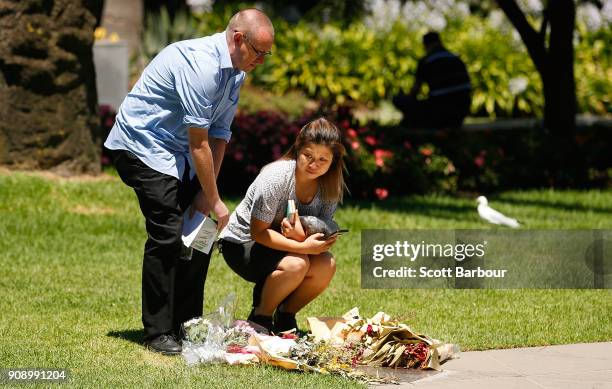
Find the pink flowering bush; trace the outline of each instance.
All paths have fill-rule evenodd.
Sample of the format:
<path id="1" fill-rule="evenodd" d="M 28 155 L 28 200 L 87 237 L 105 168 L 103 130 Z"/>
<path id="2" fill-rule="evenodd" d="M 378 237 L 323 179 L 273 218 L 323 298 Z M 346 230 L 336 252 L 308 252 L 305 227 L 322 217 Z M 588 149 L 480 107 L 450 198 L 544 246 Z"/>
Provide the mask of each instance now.
<path id="1" fill-rule="evenodd" d="M 289 149 L 301 127 L 309 121 L 310 114 L 295 121 L 291 121 L 281 113 L 273 111 L 261 111 L 251 114 L 238 111 L 232 125 L 232 139 L 228 145 L 222 166 L 221 177 L 218 184 L 221 190 L 225 193 L 244 194 L 263 166 L 278 159 Z"/>
<path id="2" fill-rule="evenodd" d="M 430 143 L 417 147 L 408 139 L 399 139 L 395 134 L 373 124 L 361 126 L 352 118 L 348 109 L 340 108 L 337 112 L 337 122 L 345 135 L 348 153 L 349 188 L 354 196 L 362 198 L 371 198 L 383 200 L 391 196 L 403 195 L 409 193 L 440 192 L 450 192 L 457 189 L 457 178 L 453 163 Z"/>
<path id="3" fill-rule="evenodd" d="M 100 127 L 102 143 L 104 142 L 113 126 L 115 121 L 116 112 L 108 105 L 100 105 L 98 108 L 98 115 L 100 119 Z M 102 146 L 101 163 L 102 167 L 110 166 L 112 162 L 107 150 Z"/>
<path id="4" fill-rule="evenodd" d="M 228 146 L 221 173 L 224 178 L 219 183 L 222 191 L 243 194 L 263 166 L 279 158 L 288 150 L 302 126 L 317 117 L 324 116 L 336 123 L 343 134 L 347 155 L 346 160 L 347 170 L 346 181 L 352 197 L 383 200 L 389 197 L 415 192 L 442 191 L 451 191 L 456 189 L 457 179 L 452 163 L 433 146 L 428 146 L 431 153 L 420 154 L 408 141 L 397 144 L 374 126 L 358 126 L 347 107 L 340 107 L 332 112 L 308 112 L 295 121 L 288 120 L 286 116 L 276 112 L 263 111 L 253 114 L 238 112 L 233 123 L 233 138 Z"/>
<path id="5" fill-rule="evenodd" d="M 601 129 L 580 132 L 570 144 L 554 144 L 559 141 L 551 138 L 542 131 L 531 130 L 466 132 L 449 130 L 429 131 L 415 131 L 394 127 L 382 127 L 374 124 L 360 125 L 348 108 L 341 106 L 333 110 L 304 113 L 302 117 L 292 120 L 282 113 L 271 111 L 261 111 L 254 113 L 238 112 L 232 125 L 233 137 L 227 147 L 218 185 L 223 194 L 243 195 L 263 166 L 279 158 L 289 149 L 302 126 L 317 117 L 324 116 L 336 124 L 343 134 L 347 155 L 345 159 L 347 170 L 345 177 L 351 197 L 381 201 L 412 193 L 451 193 L 456 191 L 487 192 L 513 188 L 564 186 L 583 187 L 612 187 L 612 174 L 607 147 L 612 141 L 612 132 Z M 115 115 L 108 107 L 100 106 L 102 136 L 104 140 L 112 127 Z M 556 157 L 563 169 L 552 169 L 550 162 Z M 110 164 L 109 155 L 102 154 L 102 164 Z"/>

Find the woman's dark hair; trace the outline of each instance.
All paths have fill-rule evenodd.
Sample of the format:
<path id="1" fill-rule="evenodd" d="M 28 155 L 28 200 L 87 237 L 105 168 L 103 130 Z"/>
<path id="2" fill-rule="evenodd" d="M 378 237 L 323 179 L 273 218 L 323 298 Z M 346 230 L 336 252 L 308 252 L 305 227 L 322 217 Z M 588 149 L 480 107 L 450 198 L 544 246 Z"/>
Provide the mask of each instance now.
<path id="1" fill-rule="evenodd" d="M 281 159 L 291 159 L 296 160 L 301 150 L 310 144 L 321 145 L 328 146 L 331 150 L 333 155 L 333 159 L 328 171 L 318 179 L 320 184 L 322 198 L 326 201 L 331 201 L 342 202 L 344 190 L 347 188 L 344 181 L 343 173 L 345 169 L 344 157 L 346 153 L 345 147 L 342 142 L 342 135 L 339 129 L 333 123 L 322 117 L 309 122 L 301 129 L 294 143 L 287 153 Z"/>

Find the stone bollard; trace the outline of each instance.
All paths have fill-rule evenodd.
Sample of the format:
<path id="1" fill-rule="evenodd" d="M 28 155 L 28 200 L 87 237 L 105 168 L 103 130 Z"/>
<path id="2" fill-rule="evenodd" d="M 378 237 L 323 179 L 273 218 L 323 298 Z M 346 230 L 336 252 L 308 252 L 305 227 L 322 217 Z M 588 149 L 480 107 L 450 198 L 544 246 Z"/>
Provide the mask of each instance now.
<path id="1" fill-rule="evenodd" d="M 99 106 L 105 104 L 111 106 L 116 112 L 128 92 L 129 76 L 129 51 L 127 42 L 119 40 L 115 42 L 103 40 L 101 41 L 96 41 L 93 47 L 94 62 L 96 73 L 96 82 L 98 101 Z"/>

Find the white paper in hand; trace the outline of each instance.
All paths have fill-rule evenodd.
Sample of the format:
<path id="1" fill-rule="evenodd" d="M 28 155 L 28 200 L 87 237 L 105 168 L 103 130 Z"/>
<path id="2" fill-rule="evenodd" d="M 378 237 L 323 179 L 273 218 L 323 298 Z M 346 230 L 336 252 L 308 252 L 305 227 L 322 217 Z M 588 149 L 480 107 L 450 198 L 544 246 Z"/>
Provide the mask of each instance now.
<path id="1" fill-rule="evenodd" d="M 183 214 L 183 221 L 182 240 L 185 246 L 190 247 L 206 254 L 209 253 L 215 240 L 217 231 L 217 225 L 215 221 L 199 212 L 195 211 L 192 218 L 189 217 L 189 209 Z"/>

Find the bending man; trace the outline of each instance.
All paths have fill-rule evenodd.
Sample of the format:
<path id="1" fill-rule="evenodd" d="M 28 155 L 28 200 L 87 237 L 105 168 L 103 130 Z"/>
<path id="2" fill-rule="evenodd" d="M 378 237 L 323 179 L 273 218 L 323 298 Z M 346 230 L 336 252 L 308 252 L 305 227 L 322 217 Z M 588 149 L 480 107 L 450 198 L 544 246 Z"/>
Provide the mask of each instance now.
<path id="1" fill-rule="evenodd" d="M 240 88 L 247 72 L 262 64 L 274 41 L 273 26 L 266 15 L 256 9 L 246 9 L 235 14 L 229 22 L 226 31 L 202 38 L 173 43 L 161 51 L 146 68 L 138 81 L 121 105 L 114 125 L 104 145 L 112 151 L 114 163 L 122 180 L 135 190 L 145 220 L 148 238 L 145 244 L 142 280 L 142 315 L 145 343 L 151 350 L 167 354 L 178 354 L 182 350 L 177 338 L 181 324 L 187 320 L 202 315 L 204 287 L 210 256 L 194 251 L 192 256 L 181 256 L 181 232 L 184 212 L 191 205 L 204 214 L 215 213 L 220 231 L 229 221 L 229 212 L 218 192 L 216 182 L 227 143 L 231 135 L 230 126 L 237 107 Z"/>

